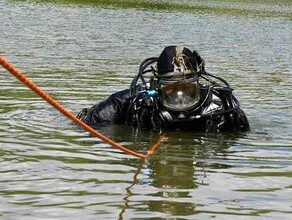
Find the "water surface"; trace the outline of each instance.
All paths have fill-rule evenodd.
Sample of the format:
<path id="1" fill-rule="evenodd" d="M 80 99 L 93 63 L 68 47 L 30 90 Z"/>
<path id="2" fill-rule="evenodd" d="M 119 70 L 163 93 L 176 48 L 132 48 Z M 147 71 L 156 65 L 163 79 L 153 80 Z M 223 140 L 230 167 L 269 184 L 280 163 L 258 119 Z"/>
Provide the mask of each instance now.
<path id="1" fill-rule="evenodd" d="M 291 219 L 292 209 L 292 138 L 292 105 L 291 73 L 292 65 L 292 44 L 291 1 L 230 1 L 165 1 L 162 8 L 161 1 L 143 2 L 135 5 L 129 1 L 118 1 L 115 5 L 110 1 L 69 1 L 33 2 L 0 0 L 0 53 L 31 79 L 73 113 L 77 113 L 81 108 L 91 106 L 107 97 L 111 93 L 128 87 L 132 78 L 137 72 L 139 64 L 145 58 L 158 55 L 165 46 L 173 44 L 186 46 L 199 51 L 206 61 L 207 70 L 228 80 L 248 117 L 252 128 L 250 133 L 240 135 L 224 134 L 208 134 L 185 132 L 166 132 L 166 139 L 152 157 L 144 161 L 125 154 L 83 131 L 74 125 L 1 68 L 0 73 L 0 216 L 4 219 L 209 219 Z M 121 144 L 144 153 L 159 138 L 156 133 L 136 130 L 126 126 L 111 126 L 99 130 Z"/>

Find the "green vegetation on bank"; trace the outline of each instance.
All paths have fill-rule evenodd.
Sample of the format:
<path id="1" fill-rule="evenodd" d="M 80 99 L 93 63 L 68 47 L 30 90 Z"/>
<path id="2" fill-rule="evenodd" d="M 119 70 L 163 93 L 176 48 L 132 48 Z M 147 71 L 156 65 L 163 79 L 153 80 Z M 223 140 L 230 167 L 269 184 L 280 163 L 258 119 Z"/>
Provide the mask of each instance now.
<path id="1" fill-rule="evenodd" d="M 67 4 L 88 5 L 107 8 L 116 8 L 133 9 L 150 10 L 185 11 L 190 13 L 197 12 L 206 13 L 227 14 L 236 15 L 257 16 L 282 17 L 292 19 L 292 10 L 274 10 L 274 6 L 288 7 L 292 7 L 292 5 L 289 1 L 285 0 L 280 0 L 280 2 L 274 3 L 269 0 L 266 4 L 261 0 L 257 0 L 252 2 L 241 0 L 229 0 L 217 1 L 218 4 L 209 4 L 209 1 L 205 1 L 205 3 L 201 1 L 192 2 L 184 1 L 169 1 L 134 0 L 48 0 L 44 2 L 52 2 L 58 4 Z M 252 5 L 256 5 L 269 6 L 269 10 L 265 7 L 252 7 Z M 37 2 L 43 2 L 45 1 L 39 0 L 34 0 Z M 251 7 L 240 7 L 248 5 Z M 211 3 L 217 2 L 213 0 Z"/>

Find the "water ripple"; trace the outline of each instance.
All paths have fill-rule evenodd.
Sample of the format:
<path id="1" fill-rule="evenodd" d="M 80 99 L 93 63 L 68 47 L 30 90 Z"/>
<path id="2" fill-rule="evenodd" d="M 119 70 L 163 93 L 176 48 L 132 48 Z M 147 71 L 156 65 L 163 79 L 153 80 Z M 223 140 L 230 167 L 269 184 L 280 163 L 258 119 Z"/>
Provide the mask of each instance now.
<path id="1" fill-rule="evenodd" d="M 152 157 L 144 161 L 140 161 L 104 143 L 73 124 L 2 69 L 0 69 L 0 172 L 0 214 L 5 219 L 65 219 L 71 218 L 102 219 L 153 219 L 208 219 L 213 218 L 226 219 L 235 217 L 239 219 L 290 219 L 291 213 L 292 163 L 291 118 L 291 46 L 289 45 L 292 27 L 289 18 L 290 2 L 283 0 L 276 3 L 269 0 L 264 4 L 259 0 L 248 3 L 241 1 L 179 1 L 167 1 L 167 10 L 139 10 L 132 4 L 131 9 L 101 7 L 88 4 L 82 5 L 0 1 L 1 24 L 0 53 L 71 112 L 75 113 L 102 100 L 115 91 L 128 88 L 132 77 L 136 74 L 141 60 L 151 56 L 158 56 L 163 47 L 170 44 L 182 45 L 198 50 L 205 60 L 208 71 L 225 78 L 229 81 L 248 116 L 252 129 L 250 133 L 238 135 L 226 134 L 208 134 L 171 131 L 165 133 L 166 138 Z M 128 126 L 112 126 L 98 129 L 101 133 L 138 152 L 145 153 L 158 138 L 156 133 L 136 130 Z M 260 17 L 257 11 L 265 11 Z M 203 5 L 207 10 L 199 10 Z M 184 11 L 178 7 L 185 7 Z"/>

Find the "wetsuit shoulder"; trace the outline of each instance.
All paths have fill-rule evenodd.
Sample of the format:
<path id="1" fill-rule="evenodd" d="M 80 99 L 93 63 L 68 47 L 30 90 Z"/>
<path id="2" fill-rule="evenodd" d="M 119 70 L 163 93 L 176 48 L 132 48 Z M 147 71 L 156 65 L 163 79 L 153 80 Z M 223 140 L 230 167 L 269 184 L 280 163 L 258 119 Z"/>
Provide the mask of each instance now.
<path id="1" fill-rule="evenodd" d="M 82 111 L 86 112 L 84 113 L 82 117 L 80 117 L 85 123 L 96 126 L 99 125 L 112 124 L 110 123 L 118 124 L 123 123 L 124 119 L 123 116 L 124 106 L 126 102 L 129 97 L 129 89 L 125 89 L 117 92 L 111 95 L 105 100 L 93 106 L 92 108 L 83 110 L 78 114 L 79 116 Z"/>

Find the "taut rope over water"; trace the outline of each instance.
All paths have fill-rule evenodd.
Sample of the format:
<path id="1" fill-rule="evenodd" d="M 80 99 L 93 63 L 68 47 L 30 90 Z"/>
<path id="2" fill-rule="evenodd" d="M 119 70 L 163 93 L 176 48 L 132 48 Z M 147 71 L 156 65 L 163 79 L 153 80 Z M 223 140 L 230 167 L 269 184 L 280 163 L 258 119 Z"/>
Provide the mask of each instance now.
<path id="1" fill-rule="evenodd" d="M 144 159 L 153 154 L 164 137 L 164 135 L 161 135 L 158 140 L 148 152 L 146 155 L 136 152 L 125 147 L 117 143 L 105 136 L 95 130 L 79 119 L 51 97 L 34 83 L 24 75 L 5 59 L 4 57 L 0 56 L 0 64 L 8 71 L 17 78 L 24 84 L 28 87 L 43 99 L 64 115 L 73 121 L 84 129 L 89 132 L 93 135 L 99 138 L 105 142 L 127 153 L 139 158 Z"/>

